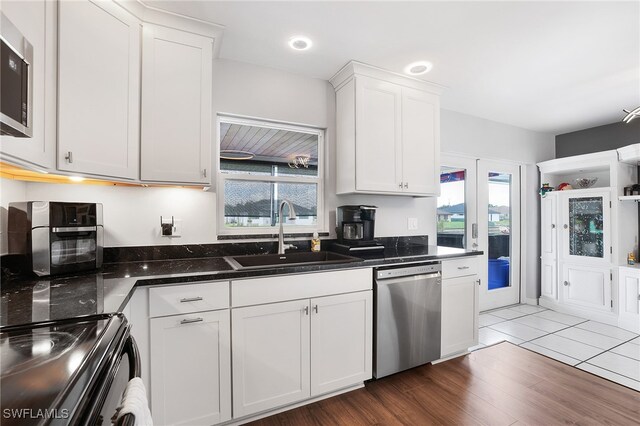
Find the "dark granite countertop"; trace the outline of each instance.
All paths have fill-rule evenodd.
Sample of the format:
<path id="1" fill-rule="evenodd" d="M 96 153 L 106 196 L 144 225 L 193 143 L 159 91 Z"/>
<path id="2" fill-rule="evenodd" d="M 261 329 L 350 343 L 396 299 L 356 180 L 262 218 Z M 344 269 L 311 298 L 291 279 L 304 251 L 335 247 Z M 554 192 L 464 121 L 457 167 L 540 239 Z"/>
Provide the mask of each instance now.
<path id="1" fill-rule="evenodd" d="M 0 327 L 61 319 L 73 318 L 98 314 L 119 312 L 124 308 L 136 286 L 159 285 L 176 283 L 233 279 L 342 269 L 371 267 L 479 255 L 483 252 L 451 248 L 410 244 L 387 246 L 381 256 L 350 263 L 296 266 L 287 266 L 254 270 L 235 271 L 222 257 L 212 257 L 108 263 L 99 271 L 71 276 L 49 278 L 27 277 L 11 277 L 3 281 L 0 291 Z"/>

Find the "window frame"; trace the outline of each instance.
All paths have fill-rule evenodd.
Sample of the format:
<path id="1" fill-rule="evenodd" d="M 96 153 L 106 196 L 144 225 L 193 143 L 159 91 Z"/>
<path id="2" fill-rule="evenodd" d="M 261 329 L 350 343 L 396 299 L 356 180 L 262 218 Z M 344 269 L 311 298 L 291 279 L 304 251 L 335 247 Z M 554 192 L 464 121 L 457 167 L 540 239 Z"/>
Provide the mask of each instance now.
<path id="1" fill-rule="evenodd" d="M 315 127 L 255 118 L 251 118 L 227 114 L 217 114 L 216 129 L 215 161 L 216 173 L 217 235 L 226 236 L 264 235 L 269 237 L 278 233 L 279 223 L 275 226 L 266 226 L 239 228 L 230 228 L 225 226 L 225 198 L 224 189 L 226 180 L 240 181 L 244 180 L 271 183 L 304 183 L 316 185 L 317 225 L 287 225 L 284 229 L 286 234 L 306 234 L 324 231 L 324 196 L 325 156 L 325 129 Z M 270 129 L 293 131 L 310 134 L 317 135 L 318 139 L 318 155 L 317 176 L 283 176 L 253 175 L 238 173 L 230 174 L 222 172 L 220 168 L 220 146 L 221 142 L 220 127 L 221 123 L 227 123 L 241 125 L 259 126 Z"/>

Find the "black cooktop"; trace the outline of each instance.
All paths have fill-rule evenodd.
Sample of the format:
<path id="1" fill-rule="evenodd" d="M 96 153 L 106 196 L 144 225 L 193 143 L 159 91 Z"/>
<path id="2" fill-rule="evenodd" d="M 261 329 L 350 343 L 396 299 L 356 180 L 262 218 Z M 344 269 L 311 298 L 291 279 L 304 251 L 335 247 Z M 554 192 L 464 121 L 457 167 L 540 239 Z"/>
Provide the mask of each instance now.
<path id="1" fill-rule="evenodd" d="M 102 315 L 79 320 L 60 321 L 28 326 L 4 327 L 0 333 L 0 360 L 2 364 L 0 398 L 2 425 L 15 425 L 70 424 L 79 414 L 78 410 L 82 401 L 89 398 L 105 365 L 105 354 L 109 354 L 109 349 L 126 334 L 126 319 L 119 315 Z"/>

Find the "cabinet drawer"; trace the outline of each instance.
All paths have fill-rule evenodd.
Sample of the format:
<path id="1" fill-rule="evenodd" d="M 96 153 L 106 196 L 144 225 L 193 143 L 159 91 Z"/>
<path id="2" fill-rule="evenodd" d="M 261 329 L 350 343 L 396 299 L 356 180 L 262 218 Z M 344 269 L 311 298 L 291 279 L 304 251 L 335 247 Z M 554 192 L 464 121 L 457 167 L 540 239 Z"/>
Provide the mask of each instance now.
<path id="1" fill-rule="evenodd" d="M 228 308 L 229 306 L 229 281 L 222 282 L 212 282 L 169 286 L 149 289 L 149 315 L 151 318 L 155 317 Z"/>
<path id="2" fill-rule="evenodd" d="M 442 261 L 442 274 L 445 279 L 458 277 L 472 275 L 476 275 L 478 272 L 478 259 L 475 257 L 468 257 L 459 259 Z"/>
<path id="3" fill-rule="evenodd" d="M 367 268 L 293 275 L 276 276 L 263 278 L 256 278 L 232 281 L 232 306 L 236 307 L 262 304 L 309 298 L 368 290 L 373 289 L 372 268 Z"/>

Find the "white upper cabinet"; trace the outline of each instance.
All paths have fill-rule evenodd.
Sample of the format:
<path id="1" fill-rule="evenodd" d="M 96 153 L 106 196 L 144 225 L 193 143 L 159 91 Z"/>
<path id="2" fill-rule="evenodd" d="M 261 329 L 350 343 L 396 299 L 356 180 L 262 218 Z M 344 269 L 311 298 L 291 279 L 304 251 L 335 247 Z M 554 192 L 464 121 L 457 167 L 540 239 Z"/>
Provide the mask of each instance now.
<path id="1" fill-rule="evenodd" d="M 33 46 L 33 62 L 30 67 L 33 74 L 33 102 L 31 111 L 33 119 L 33 134 L 31 138 L 26 138 L 0 135 L 0 156 L 1 160 L 32 167 L 36 166 L 43 169 L 55 169 L 56 127 L 56 65 L 57 61 L 56 52 L 56 2 L 41 0 L 43 1 L 2 2 L 2 12 L 7 18 Z"/>
<path id="2" fill-rule="evenodd" d="M 401 127 L 401 88 L 394 84 L 367 77 L 359 77 L 355 82 L 356 92 L 355 101 L 356 125 L 354 133 L 358 136 L 355 140 L 356 163 L 355 172 L 355 191 L 378 192 L 401 192 L 402 170 Z M 338 173 L 343 171 L 342 167 L 350 167 L 341 163 Z"/>
<path id="3" fill-rule="evenodd" d="M 439 98 L 441 87 L 424 81 L 407 77 L 351 61 L 330 80 L 336 90 L 336 119 L 337 129 L 336 186 L 337 194 L 360 193 L 423 196 L 439 195 L 440 116 L 439 107 Z"/>
<path id="4" fill-rule="evenodd" d="M 407 88 L 402 88 L 402 172 L 403 191 L 413 193 L 439 195 L 440 163 L 439 123 L 440 119 L 439 96 L 423 91 Z"/>
<path id="5" fill-rule="evenodd" d="M 155 25 L 145 25 L 143 31 L 141 165 L 141 181 L 192 183 L 211 183 L 212 110 L 212 79 L 213 39 L 186 32 Z"/>
<path id="6" fill-rule="evenodd" d="M 58 169 L 71 172 L 137 180 L 139 164 L 139 96 L 140 74 L 140 21 L 115 3 L 104 1 L 96 2 L 84 1 L 59 1 L 58 150 Z"/>

